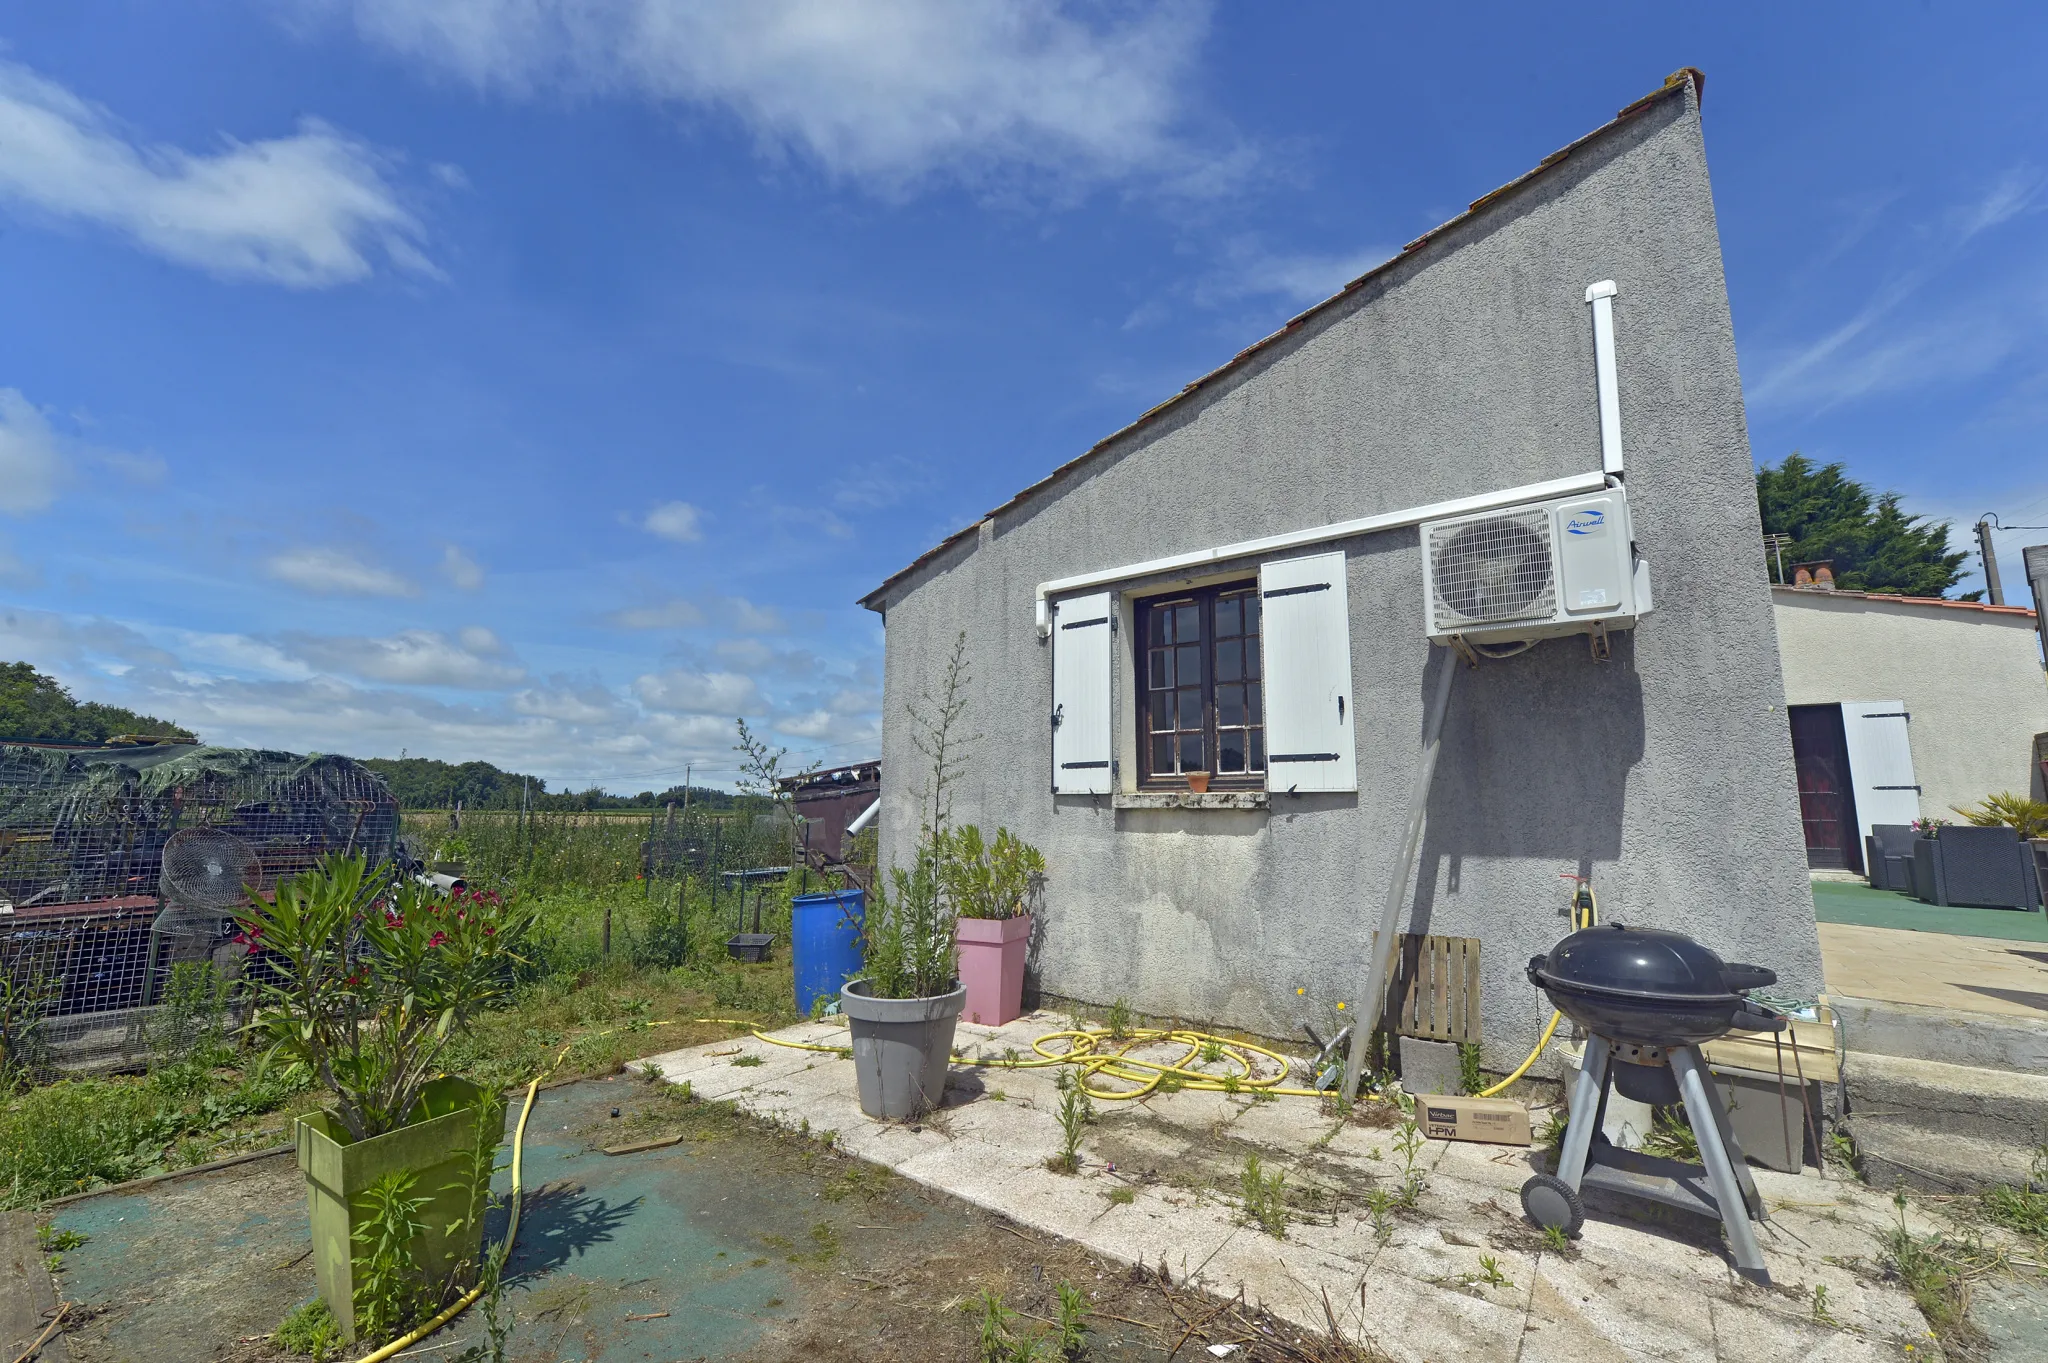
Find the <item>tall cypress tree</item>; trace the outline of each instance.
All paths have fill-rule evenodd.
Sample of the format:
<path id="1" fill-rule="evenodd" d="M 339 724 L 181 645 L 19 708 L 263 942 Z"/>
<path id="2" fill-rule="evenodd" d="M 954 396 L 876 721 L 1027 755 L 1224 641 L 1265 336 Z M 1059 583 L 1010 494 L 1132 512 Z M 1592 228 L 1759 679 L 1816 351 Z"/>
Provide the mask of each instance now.
<path id="1" fill-rule="evenodd" d="M 1793 538 L 1783 551 L 1784 564 L 1831 559 L 1836 585 L 1844 590 L 1926 597 L 1945 597 L 1961 575 L 1967 553 L 1947 551 L 1948 524 L 1905 513 L 1895 491 L 1873 497 L 1866 486 L 1848 477 L 1840 461 L 1819 467 L 1795 451 L 1776 467 L 1757 470 L 1757 493 L 1765 534 L 1787 534 Z M 1978 600 L 1982 591 L 1972 591 L 1957 599 Z"/>

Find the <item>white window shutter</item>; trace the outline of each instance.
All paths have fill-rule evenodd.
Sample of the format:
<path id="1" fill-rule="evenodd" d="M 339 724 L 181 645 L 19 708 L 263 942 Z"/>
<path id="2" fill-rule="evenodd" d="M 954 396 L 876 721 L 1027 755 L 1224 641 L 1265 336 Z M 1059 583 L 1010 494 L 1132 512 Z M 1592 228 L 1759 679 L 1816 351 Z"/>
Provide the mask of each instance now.
<path id="1" fill-rule="evenodd" d="M 1111 594 L 1104 592 L 1057 601 L 1052 608 L 1053 692 L 1052 725 L 1052 790 L 1058 794 L 1107 794 L 1112 792 L 1112 649 L 1114 613 Z"/>
<path id="2" fill-rule="evenodd" d="M 1277 792 L 1356 791 L 1357 783 L 1352 719 L 1351 664 L 1345 554 L 1336 552 L 1263 564 L 1260 571 L 1262 613 L 1268 790 Z"/>
<path id="3" fill-rule="evenodd" d="M 1851 786 L 1855 800 L 1859 839 L 1869 837 L 1873 824 L 1905 824 L 1920 819 L 1920 788 L 1915 779 L 1909 739 L 1909 713 L 1901 700 L 1870 702 L 1842 702 L 1841 707 Z"/>

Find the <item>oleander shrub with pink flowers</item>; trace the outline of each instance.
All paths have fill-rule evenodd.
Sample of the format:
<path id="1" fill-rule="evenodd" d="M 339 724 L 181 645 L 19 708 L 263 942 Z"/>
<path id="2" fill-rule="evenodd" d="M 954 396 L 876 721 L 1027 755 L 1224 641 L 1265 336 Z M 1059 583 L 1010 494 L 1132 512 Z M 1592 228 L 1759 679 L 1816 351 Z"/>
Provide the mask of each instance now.
<path id="1" fill-rule="evenodd" d="M 510 992 L 533 916 L 492 893 L 445 892 L 369 865 L 362 856 L 332 856 L 279 883 L 270 900 L 254 894 L 238 919 L 241 942 L 263 959 L 253 1028 L 268 1045 L 264 1062 L 300 1069 L 332 1098 L 334 1113 L 356 1141 L 378 1136 L 405 1125 L 424 1085 L 437 1076 L 444 1051 L 478 1013 Z"/>

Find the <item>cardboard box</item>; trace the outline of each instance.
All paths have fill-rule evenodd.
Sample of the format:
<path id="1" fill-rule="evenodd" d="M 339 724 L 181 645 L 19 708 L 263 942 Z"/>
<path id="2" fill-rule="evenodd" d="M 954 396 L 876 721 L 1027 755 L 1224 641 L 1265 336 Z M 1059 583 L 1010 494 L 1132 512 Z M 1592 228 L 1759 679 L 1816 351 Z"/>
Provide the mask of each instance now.
<path id="1" fill-rule="evenodd" d="M 1426 1136 L 1436 1139 L 1471 1141 L 1530 1147 L 1533 1143 L 1529 1110 L 1519 1101 L 1510 1099 L 1420 1094 L 1414 1096 L 1416 1121 Z"/>

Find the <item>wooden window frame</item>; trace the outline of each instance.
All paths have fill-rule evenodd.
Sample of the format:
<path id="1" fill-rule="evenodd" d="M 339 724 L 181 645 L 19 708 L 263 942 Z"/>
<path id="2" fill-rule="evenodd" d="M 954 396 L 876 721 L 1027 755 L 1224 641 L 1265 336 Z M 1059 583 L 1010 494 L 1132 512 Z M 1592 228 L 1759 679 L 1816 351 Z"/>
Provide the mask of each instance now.
<path id="1" fill-rule="evenodd" d="M 1154 771 L 1151 713 L 1154 695 L 1178 696 L 1177 688 L 1155 692 L 1150 687 L 1151 612 L 1155 607 L 1184 601 L 1198 606 L 1201 634 L 1200 730 L 1173 730 L 1178 733 L 1200 733 L 1212 791 L 1250 791 L 1267 789 L 1267 771 L 1264 761 L 1265 710 L 1264 705 L 1263 613 L 1260 609 L 1256 630 L 1235 637 L 1256 640 L 1258 647 L 1250 651 L 1258 674 L 1241 673 L 1239 681 L 1256 689 L 1257 702 L 1247 704 L 1247 724 L 1241 726 L 1246 732 L 1247 767 L 1256 746 L 1261 765 L 1241 773 L 1223 773 L 1216 769 L 1220 754 L 1216 695 L 1219 645 L 1216 629 L 1216 607 L 1220 598 L 1236 596 L 1258 608 L 1261 601 L 1259 580 L 1254 577 L 1201 587 L 1159 592 L 1132 601 L 1131 643 L 1135 700 L 1135 732 L 1139 790 L 1186 790 L 1186 774 L 1178 769 L 1162 773 Z"/>

